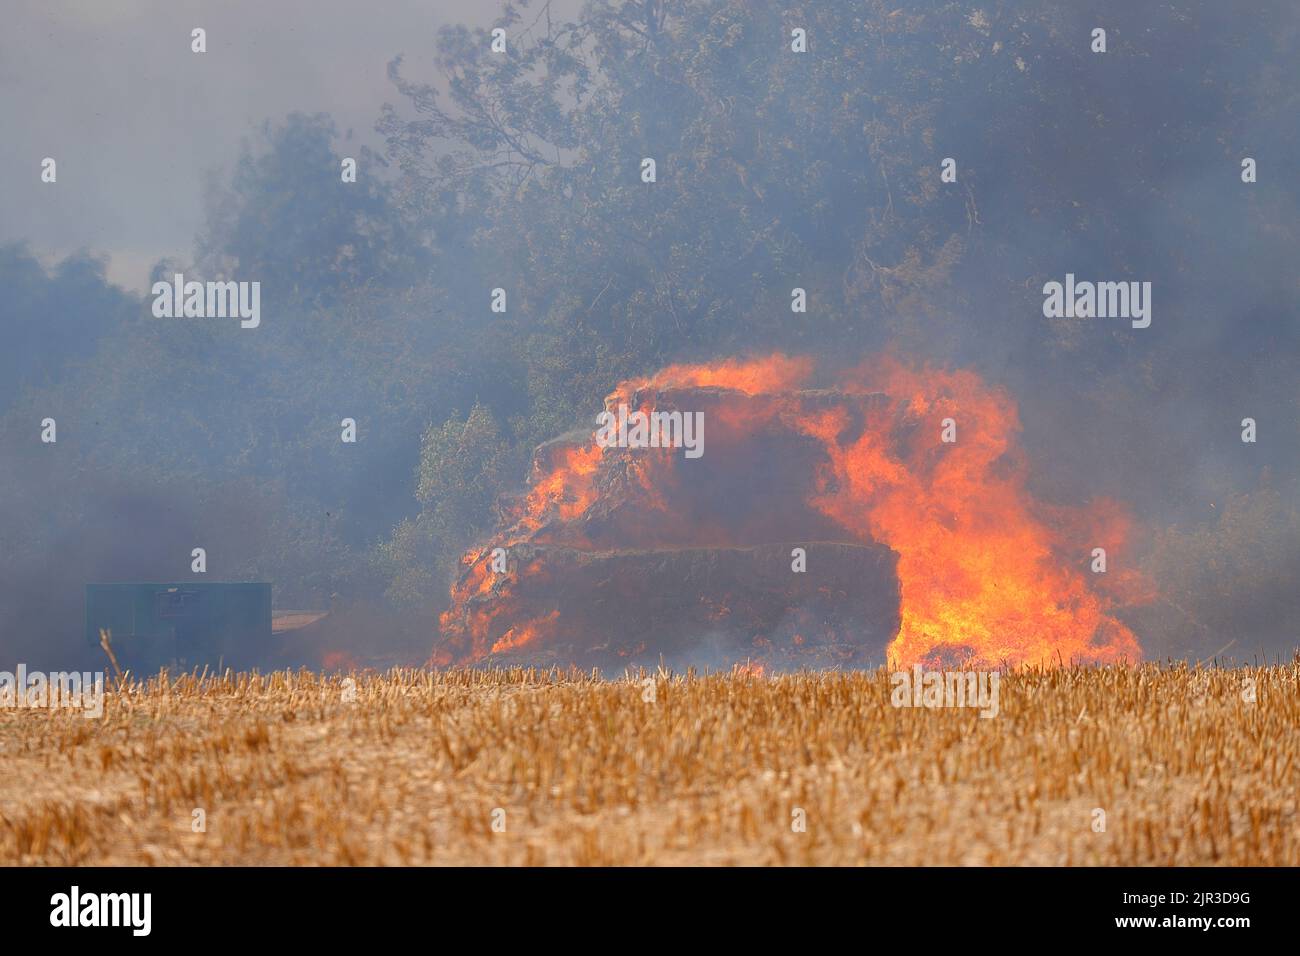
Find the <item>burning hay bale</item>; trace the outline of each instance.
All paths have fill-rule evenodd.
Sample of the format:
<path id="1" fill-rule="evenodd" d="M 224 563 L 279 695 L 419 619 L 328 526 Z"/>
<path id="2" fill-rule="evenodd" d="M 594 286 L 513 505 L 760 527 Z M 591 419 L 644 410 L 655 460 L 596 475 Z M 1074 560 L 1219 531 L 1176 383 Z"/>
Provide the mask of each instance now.
<path id="1" fill-rule="evenodd" d="M 895 666 L 959 658 L 987 665 L 1138 661 L 1137 639 L 1111 612 L 1135 579 L 1124 573 L 1090 576 L 1082 559 L 1096 547 L 1123 554 L 1130 520 L 1116 504 L 1098 501 L 1079 509 L 1037 501 L 1028 489 L 1029 464 L 1018 444 L 1019 420 L 1012 398 L 968 372 L 909 368 L 888 360 L 840 377 L 832 388 L 810 388 L 812 362 L 778 355 L 753 361 L 672 367 L 647 380 L 622 383 L 606 400 L 600 426 L 539 446 L 527 489 L 503 505 L 502 529 L 486 546 L 465 555 L 430 663 L 469 664 L 493 658 L 588 665 L 657 662 L 661 654 L 679 666 L 755 659 L 772 664 L 879 663 L 882 642 Z M 673 446 L 678 423 L 692 423 L 690 448 Z"/>
<path id="2" fill-rule="evenodd" d="M 508 597 L 490 588 L 461 605 L 455 634 L 471 634 L 478 621 L 490 621 L 484 638 L 495 661 L 532 665 L 574 664 L 606 668 L 648 664 L 723 666 L 750 656 L 782 666 L 883 665 L 885 646 L 899 626 L 895 553 L 881 546 L 821 542 L 806 546 L 807 561 L 826 570 L 818 575 L 791 572 L 791 548 L 783 544 L 735 548 L 689 548 L 622 551 L 594 551 L 522 544 L 511 555 L 524 572 L 507 584 Z"/>

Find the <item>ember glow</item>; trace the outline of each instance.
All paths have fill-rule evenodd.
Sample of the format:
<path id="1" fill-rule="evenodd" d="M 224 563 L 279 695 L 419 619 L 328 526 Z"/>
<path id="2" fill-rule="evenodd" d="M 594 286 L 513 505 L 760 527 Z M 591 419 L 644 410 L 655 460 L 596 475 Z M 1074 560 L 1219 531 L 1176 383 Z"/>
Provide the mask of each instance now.
<path id="1" fill-rule="evenodd" d="M 708 424 L 708 451 L 698 462 L 685 459 L 679 449 L 598 447 L 591 431 L 539 447 L 527 491 L 507 507 L 507 525 L 490 543 L 465 555 L 431 662 L 438 665 L 473 663 L 497 654 L 544 650 L 566 640 L 564 654 L 585 659 L 585 647 L 632 659 L 657 649 L 615 633 L 585 633 L 565 595 L 573 574 L 598 576 L 647 565 L 627 555 L 674 555 L 707 548 L 710 568 L 739 554 L 768 566 L 783 559 L 782 578 L 819 579 L 818 546 L 885 546 L 896 555 L 897 607 L 891 612 L 875 594 L 865 602 L 890 623 L 886 657 L 892 667 L 960 661 L 976 666 L 1138 661 L 1142 654 L 1134 634 L 1112 614 L 1118 604 L 1150 599 L 1134 573 L 1089 571 L 1092 548 L 1102 547 L 1117 566 L 1131 534 L 1131 519 L 1118 503 L 1101 500 L 1077 509 L 1037 501 L 1026 488 L 1031 466 L 1018 442 L 1019 417 L 1012 397 L 969 371 L 939 369 L 878 358 L 818 389 L 813 361 L 778 354 L 756 360 L 670 367 L 647 379 L 625 382 L 606 398 L 606 408 L 703 411 Z M 815 612 L 793 605 L 766 628 L 745 617 L 746 651 L 735 659 L 761 665 L 776 641 L 795 656 L 821 645 L 854 662 L 855 628 L 826 624 L 825 603 Z M 690 595 L 707 622 L 738 621 L 735 593 Z M 656 593 L 628 610 L 628 627 L 674 602 L 674 594 Z M 805 576 L 792 573 L 789 548 L 808 545 L 810 566 Z M 491 570 L 496 547 L 510 555 L 504 574 Z M 946 418 L 956 430 L 955 442 L 942 441 Z M 862 550 L 835 551 L 841 564 Z M 623 601 L 636 581 L 619 584 Z M 817 598 L 835 601 L 830 585 Z"/>

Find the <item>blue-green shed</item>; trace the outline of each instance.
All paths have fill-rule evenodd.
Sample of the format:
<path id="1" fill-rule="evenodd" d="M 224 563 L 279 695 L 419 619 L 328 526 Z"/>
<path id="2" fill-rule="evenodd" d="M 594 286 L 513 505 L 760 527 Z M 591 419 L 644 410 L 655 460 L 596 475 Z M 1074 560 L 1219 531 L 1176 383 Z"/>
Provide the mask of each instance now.
<path id="1" fill-rule="evenodd" d="M 98 647 L 101 628 L 111 631 L 112 648 L 122 668 L 138 673 L 150 673 L 164 667 L 187 670 L 196 667 L 242 667 L 268 649 L 272 633 L 272 599 L 270 583 L 92 583 L 86 586 L 86 638 Z"/>

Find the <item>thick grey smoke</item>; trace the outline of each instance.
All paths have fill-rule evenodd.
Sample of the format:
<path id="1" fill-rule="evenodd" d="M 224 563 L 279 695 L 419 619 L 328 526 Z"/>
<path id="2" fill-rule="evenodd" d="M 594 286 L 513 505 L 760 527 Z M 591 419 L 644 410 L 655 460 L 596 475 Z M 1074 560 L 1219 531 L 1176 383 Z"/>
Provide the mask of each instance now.
<path id="1" fill-rule="evenodd" d="M 87 581 L 184 579 L 193 546 L 207 549 L 212 580 L 272 580 L 278 607 L 379 609 L 372 631 L 337 638 L 367 651 L 387 632 L 413 660 L 427 643 L 461 550 L 494 524 L 493 499 L 520 486 L 532 447 L 591 415 L 616 381 L 673 362 L 780 349 L 850 366 L 879 349 L 975 369 L 1017 397 L 1037 495 L 1069 503 L 1107 495 L 1131 505 L 1142 533 L 1128 559 L 1159 578 L 1161 601 L 1131 615 L 1149 655 L 1288 654 L 1300 633 L 1298 479 L 1297 189 L 1289 166 L 1300 147 L 1295 5 L 1268 2 L 1248 15 L 1210 1 L 1172 7 L 1097 1 L 1045 13 L 1034 4 L 827 3 L 797 14 L 774 2 L 481 4 L 138 3 L 17 4 L 1 14 L 0 285 L 0 648 L 51 668 L 86 663 L 80 597 Z M 155 318 L 149 286 L 176 275 L 260 282 L 262 321 Z M 1151 283 L 1151 322 L 1044 316 L 1044 286 L 1066 279 Z M 487 30 L 499 17 L 511 48 L 494 60 Z M 208 52 L 190 52 L 192 27 L 208 30 Z M 807 29 L 807 53 L 791 51 L 791 27 Z M 790 311 L 793 287 L 808 290 L 808 312 Z M 41 182 L 44 157 L 57 158 L 57 183 Z M 344 418 L 357 422 L 358 442 L 339 441 Z M 358 160 L 355 184 L 339 176 L 344 157 Z M 57 443 L 40 441 L 45 418 L 57 421 Z M 657 159 L 657 181 L 642 181 L 644 157 Z M 1257 181 L 1242 182 L 1244 158 L 1257 161 Z M 1105 53 L 1091 50 L 1096 27 L 1107 30 Z M 1257 442 L 1241 441 L 1245 418 L 1256 422 Z M 955 159 L 955 183 L 939 176 L 946 157 Z"/>

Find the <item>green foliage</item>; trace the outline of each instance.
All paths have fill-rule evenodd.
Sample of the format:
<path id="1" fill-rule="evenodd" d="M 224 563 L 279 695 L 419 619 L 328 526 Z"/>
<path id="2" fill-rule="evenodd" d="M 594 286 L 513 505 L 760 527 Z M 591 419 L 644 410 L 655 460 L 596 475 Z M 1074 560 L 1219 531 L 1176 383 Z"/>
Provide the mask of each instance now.
<path id="1" fill-rule="evenodd" d="M 413 270 L 429 265 L 430 255 L 406 220 L 395 214 L 382 170 L 383 159 L 364 149 L 348 153 L 360 164 L 356 183 L 341 184 L 341 152 L 336 148 L 337 132 L 329 116 L 294 114 L 278 125 L 264 124 L 255 145 L 247 143 L 227 186 L 212 182 L 205 198 L 208 222 L 198 241 L 198 260 L 206 275 L 262 280 L 266 303 L 331 304 L 346 290 L 379 290 L 408 282 Z"/>
<path id="2" fill-rule="evenodd" d="M 386 595 L 402 604 L 425 607 L 439 603 L 466 542 L 486 533 L 494 499 L 506 488 L 511 452 L 490 409 L 476 403 L 466 418 L 454 416 L 439 426 L 429 426 L 424 433 L 416 476 L 416 497 L 421 507 L 416 517 L 402 520 L 390 540 L 377 547 L 375 560 L 392 580 Z"/>
<path id="3" fill-rule="evenodd" d="M 423 436 L 416 494 L 420 504 L 450 525 L 476 522 L 491 504 L 493 490 L 499 486 L 505 454 L 500 430 L 489 409 L 476 403 L 463 423 L 452 418 L 439 427 L 430 427 Z"/>
<path id="4" fill-rule="evenodd" d="M 0 327 L 4 335 L 4 348 L 0 350 L 0 411 L 16 401 L 24 389 L 46 387 L 64 380 L 76 362 L 90 358 L 106 336 L 119 334 L 136 312 L 135 299 L 106 281 L 105 273 L 106 260 L 82 253 L 67 257 L 51 269 L 44 268 L 33 253 L 22 244 L 0 245 Z"/>

